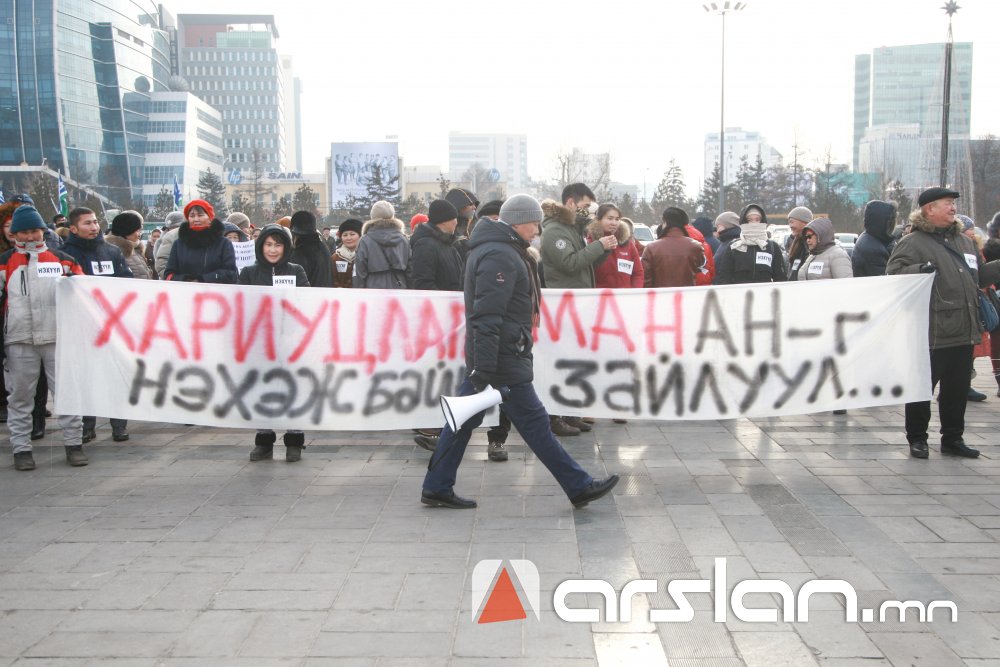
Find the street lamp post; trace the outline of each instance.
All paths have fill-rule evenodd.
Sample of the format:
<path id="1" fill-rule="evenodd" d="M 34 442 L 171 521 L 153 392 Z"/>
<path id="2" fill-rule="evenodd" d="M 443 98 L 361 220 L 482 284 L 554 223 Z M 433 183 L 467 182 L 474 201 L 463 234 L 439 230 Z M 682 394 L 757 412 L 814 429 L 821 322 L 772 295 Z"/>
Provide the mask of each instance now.
<path id="1" fill-rule="evenodd" d="M 720 122 L 719 145 L 720 149 L 719 160 L 719 215 L 725 210 L 725 141 L 724 137 L 725 127 L 725 24 L 726 14 L 731 11 L 740 11 L 746 8 L 746 2 L 732 2 L 728 0 L 720 3 L 714 2 L 707 4 L 703 4 L 703 9 L 710 13 L 714 12 L 719 14 L 722 19 L 721 48 L 721 73 L 720 96 Z"/>
<path id="2" fill-rule="evenodd" d="M 943 96 L 940 164 L 939 186 L 947 188 L 948 174 L 948 158 L 950 99 L 953 42 L 952 21 L 953 16 L 960 8 L 956 0 L 949 0 L 942 8 L 949 17 L 948 35 L 945 47 L 945 63 Z"/>

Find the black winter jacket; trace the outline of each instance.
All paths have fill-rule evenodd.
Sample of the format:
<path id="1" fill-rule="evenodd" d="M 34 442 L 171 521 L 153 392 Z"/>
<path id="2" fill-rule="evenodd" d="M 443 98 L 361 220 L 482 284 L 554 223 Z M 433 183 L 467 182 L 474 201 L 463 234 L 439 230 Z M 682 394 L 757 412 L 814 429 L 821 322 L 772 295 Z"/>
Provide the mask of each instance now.
<path id="1" fill-rule="evenodd" d="M 505 223 L 482 218 L 475 227 L 470 242 L 470 252 L 465 274 L 464 289 L 466 312 L 466 365 L 468 369 L 486 372 L 499 384 L 508 385 L 527 383 L 533 381 L 532 331 L 533 321 L 538 313 L 540 298 L 535 262 L 527 253 L 528 245 Z"/>
<path id="2" fill-rule="evenodd" d="M 60 249 L 74 258 L 79 263 L 85 275 L 124 277 L 133 278 L 133 273 L 129 267 L 121 250 L 105 241 L 102 234 L 93 239 L 83 239 L 71 232 Z"/>
<path id="3" fill-rule="evenodd" d="M 292 240 L 290 232 L 280 225 L 270 224 L 263 228 L 255 243 L 255 250 L 257 261 L 254 265 L 244 267 L 239 274 L 238 284 L 245 285 L 274 286 L 274 278 L 282 276 L 295 276 L 295 287 L 309 287 L 310 283 L 302 266 L 289 262 Z M 266 239 L 276 235 L 285 247 L 285 251 L 281 259 L 275 264 L 271 264 L 263 257 L 263 245 Z"/>
<path id="4" fill-rule="evenodd" d="M 866 206 L 864 212 L 864 223 L 865 231 L 859 236 L 852 253 L 852 267 L 854 277 L 886 276 L 886 266 L 895 243 L 892 234 L 895 226 L 896 208 L 890 203 L 873 199 Z"/>
<path id="5" fill-rule="evenodd" d="M 314 287 L 324 287 L 333 288 L 334 282 L 333 261 L 328 247 L 318 232 L 307 234 L 295 236 L 294 246 L 289 261 L 301 265 L 308 277 L 309 284 Z"/>
<path id="6" fill-rule="evenodd" d="M 464 261 L 456 246 L 456 236 L 439 230 L 436 226 L 428 223 L 417 226 L 410 240 L 411 254 L 411 284 L 413 289 L 428 290 L 461 291 L 463 287 L 463 277 Z"/>
<path id="7" fill-rule="evenodd" d="M 199 231 L 192 230 L 188 222 L 183 223 L 178 230 L 178 236 L 171 248 L 164 275 L 166 280 L 210 283 L 233 284 L 237 282 L 238 274 L 232 242 L 224 237 L 224 226 L 219 220 L 213 220 L 210 228 Z"/>
<path id="8" fill-rule="evenodd" d="M 739 227 L 726 227 L 720 234 L 718 238 L 719 242 L 719 246 L 713 251 L 713 259 L 717 264 L 722 249 L 728 246 L 731 242 L 740 237 L 740 231 Z"/>
<path id="9" fill-rule="evenodd" d="M 715 285 L 777 282 L 787 281 L 787 271 L 782 250 L 778 243 L 768 239 L 766 250 L 752 245 L 743 252 L 732 250 L 732 242 L 722 245 L 715 258 L 716 270 Z"/>

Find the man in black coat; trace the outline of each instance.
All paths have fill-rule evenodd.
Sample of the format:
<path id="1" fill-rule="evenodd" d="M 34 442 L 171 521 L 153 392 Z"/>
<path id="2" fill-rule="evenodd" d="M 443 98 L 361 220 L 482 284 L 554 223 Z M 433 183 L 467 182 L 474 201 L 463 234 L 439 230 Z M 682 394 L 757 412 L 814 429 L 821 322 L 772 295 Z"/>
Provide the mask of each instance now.
<path id="1" fill-rule="evenodd" d="M 455 246 L 456 237 L 455 232 L 458 222 L 458 214 L 454 206 L 445 200 L 440 199 L 430 202 L 427 223 L 417 226 L 410 240 L 411 254 L 411 277 L 413 289 L 428 290 L 459 291 L 463 289 L 463 277 L 464 261 Z"/>
<path id="2" fill-rule="evenodd" d="M 132 278 L 133 274 L 121 250 L 115 246 L 106 242 L 94 211 L 83 206 L 70 211 L 69 218 L 70 233 L 62 249 L 79 263 L 84 273 L 88 275 Z M 112 436 L 115 442 L 127 441 L 130 437 L 127 429 L 127 419 L 111 418 Z M 82 416 L 82 443 L 86 444 L 96 438 L 96 416 Z"/>
<path id="3" fill-rule="evenodd" d="M 294 240 L 294 247 L 290 261 L 300 265 L 304 268 L 310 285 L 314 287 L 327 287 L 332 288 L 334 284 L 333 262 L 330 251 L 317 230 L 315 215 L 307 211 L 297 211 L 291 217 L 291 230 Z"/>
<path id="4" fill-rule="evenodd" d="M 896 219 L 896 208 L 894 204 L 878 200 L 871 200 L 864 206 L 864 231 L 857 240 L 852 255 L 852 267 L 854 277 L 884 276 L 889 258 L 895 243 L 893 236 Z"/>
<path id="5" fill-rule="evenodd" d="M 466 365 L 471 371 L 458 392 L 465 397 L 491 386 L 507 388 L 503 409 L 538 459 L 553 475 L 575 507 L 580 507 L 609 493 L 618 481 L 617 475 L 596 481 L 567 453 L 552 433 L 548 414 L 533 387 L 532 328 L 540 313 L 540 290 L 535 263 L 527 252 L 531 240 L 538 235 L 543 213 L 537 201 L 528 195 L 515 195 L 506 201 L 501 209 L 499 222 L 482 218 L 474 228 L 464 281 L 466 312 Z M 456 474 L 473 430 L 482 423 L 485 412 L 480 412 L 465 422 L 457 432 L 446 426 L 430 462 L 423 484 L 421 502 L 429 506 L 465 509 L 477 507 L 476 501 L 459 497 L 454 492 Z"/>

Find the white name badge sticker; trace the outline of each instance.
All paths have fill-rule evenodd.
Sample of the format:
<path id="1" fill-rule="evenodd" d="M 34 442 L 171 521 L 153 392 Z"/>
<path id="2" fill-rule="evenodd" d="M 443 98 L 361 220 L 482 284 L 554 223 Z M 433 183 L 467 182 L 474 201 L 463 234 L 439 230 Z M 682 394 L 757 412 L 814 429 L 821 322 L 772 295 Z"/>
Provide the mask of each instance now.
<path id="1" fill-rule="evenodd" d="M 273 287 L 296 287 L 296 280 L 295 276 L 282 276 L 275 275 L 273 278 Z"/>
<path id="2" fill-rule="evenodd" d="M 619 258 L 617 259 L 618 271 L 624 273 L 631 276 L 633 272 L 634 262 L 632 261 Z"/>
<path id="3" fill-rule="evenodd" d="M 813 274 L 818 275 L 822 274 L 824 262 L 814 262 L 809 265 L 808 274 L 813 275 Z"/>
<path id="4" fill-rule="evenodd" d="M 37 269 L 37 276 L 41 278 L 59 277 L 62 276 L 62 267 L 60 263 L 56 262 L 41 262 L 36 265 Z"/>
<path id="5" fill-rule="evenodd" d="M 756 264 L 761 265 L 765 265 L 769 267 L 772 265 L 773 257 L 771 254 L 767 253 L 757 252 L 756 255 Z"/>
<path id="6" fill-rule="evenodd" d="M 964 255 L 967 263 L 970 268 L 974 270 L 978 270 L 978 259 L 975 254 L 965 253 Z"/>
<path id="7" fill-rule="evenodd" d="M 792 268 L 792 272 L 797 271 L 801 263 L 801 259 L 796 259 L 793 261 Z"/>
<path id="8" fill-rule="evenodd" d="M 92 275 L 112 275 L 114 272 L 113 262 L 109 261 L 91 261 L 92 269 Z"/>
<path id="9" fill-rule="evenodd" d="M 346 273 L 349 265 L 349 261 L 337 260 L 336 265 L 338 273 Z"/>

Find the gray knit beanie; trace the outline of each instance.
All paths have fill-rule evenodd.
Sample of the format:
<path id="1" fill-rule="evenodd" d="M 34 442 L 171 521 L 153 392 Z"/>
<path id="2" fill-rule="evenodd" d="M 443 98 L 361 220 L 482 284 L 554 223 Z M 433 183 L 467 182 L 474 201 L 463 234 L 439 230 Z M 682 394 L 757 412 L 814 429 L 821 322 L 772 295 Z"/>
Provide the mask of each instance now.
<path id="1" fill-rule="evenodd" d="M 537 200 L 528 194 L 518 194 L 507 199 L 500 208 L 500 221 L 511 226 L 528 223 L 540 223 L 543 219 L 543 212 Z"/>
<path id="2" fill-rule="evenodd" d="M 812 222 L 814 216 L 811 210 L 804 206 L 797 206 L 790 211 L 787 217 L 789 220 L 793 219 L 807 223 Z"/>
<path id="3" fill-rule="evenodd" d="M 165 220 L 165 225 L 168 230 L 177 228 L 178 227 L 185 222 L 184 212 L 178 211 L 172 211 L 167 214 Z"/>

